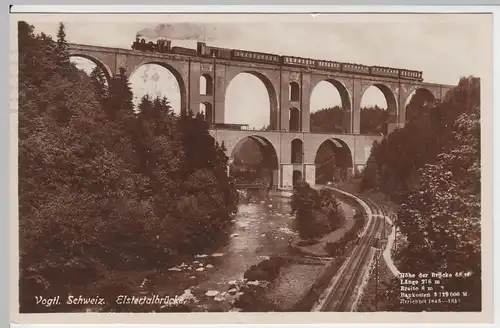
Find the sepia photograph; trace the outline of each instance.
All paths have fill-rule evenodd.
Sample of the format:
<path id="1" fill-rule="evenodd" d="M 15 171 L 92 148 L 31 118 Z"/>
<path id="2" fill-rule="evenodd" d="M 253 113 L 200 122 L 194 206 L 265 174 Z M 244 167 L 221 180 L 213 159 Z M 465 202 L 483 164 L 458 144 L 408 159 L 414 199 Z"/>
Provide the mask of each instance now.
<path id="1" fill-rule="evenodd" d="M 17 73 L 17 98 L 12 107 L 17 138 L 17 213 L 10 219 L 16 224 L 18 281 L 15 309 L 19 314 L 168 313 L 300 312 L 307 316 L 322 312 L 390 313 L 441 312 L 480 314 L 491 307 L 491 265 L 492 215 L 485 215 L 483 198 L 492 196 L 484 184 L 485 164 L 482 160 L 492 141 L 484 139 L 483 126 L 491 123 L 492 108 L 485 106 L 484 86 L 490 88 L 492 69 L 492 13 L 351 13 L 291 14 L 203 13 L 113 14 L 11 13 L 11 59 Z"/>

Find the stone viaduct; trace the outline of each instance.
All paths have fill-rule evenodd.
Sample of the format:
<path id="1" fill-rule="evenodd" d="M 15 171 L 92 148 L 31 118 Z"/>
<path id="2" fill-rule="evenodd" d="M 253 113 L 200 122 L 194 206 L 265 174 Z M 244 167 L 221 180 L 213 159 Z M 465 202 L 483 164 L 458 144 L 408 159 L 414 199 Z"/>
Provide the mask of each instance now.
<path id="1" fill-rule="evenodd" d="M 232 58 L 220 58 L 189 54 L 160 53 L 78 44 L 69 44 L 70 55 L 91 60 L 109 77 L 118 72 L 122 66 L 130 76 L 138 67 L 147 64 L 157 64 L 169 70 L 176 78 L 181 94 L 181 109 L 197 113 L 203 106 L 208 121 L 217 125 L 210 132 L 216 140 L 225 144 L 228 156 L 232 157 L 233 151 L 240 141 L 248 137 L 259 142 L 273 172 L 273 185 L 282 188 L 290 188 L 293 183 L 294 175 L 298 174 L 311 184 L 316 182 L 316 169 L 315 158 L 321 145 L 326 144 L 340 154 L 349 158 L 347 168 L 351 175 L 364 169 L 373 142 L 381 140 L 382 136 L 360 135 L 360 111 L 362 95 L 368 87 L 374 86 L 381 90 L 386 99 L 389 113 L 388 132 L 404 125 L 406 121 L 406 104 L 411 94 L 418 89 L 425 89 L 435 100 L 442 99 L 453 86 L 422 82 L 421 72 L 388 68 L 372 67 L 367 75 L 367 66 L 355 64 L 344 64 L 349 70 L 333 71 L 327 67 L 340 63 L 281 56 L 284 60 L 279 63 L 269 63 L 262 60 L 275 55 L 234 50 L 246 56 L 248 60 L 236 60 Z M 266 131 L 239 130 L 227 128 L 220 124 L 225 122 L 225 94 L 231 80 L 240 73 L 249 73 L 260 79 L 268 91 L 270 103 L 270 129 Z M 332 84 L 340 94 L 345 115 L 343 125 L 345 134 L 326 134 L 310 133 L 310 100 L 313 89 L 322 80 Z M 307 64 L 313 62 L 320 63 L 313 67 L 305 65 L 300 67 L 301 63 Z M 200 91 L 200 85 L 206 89 Z"/>

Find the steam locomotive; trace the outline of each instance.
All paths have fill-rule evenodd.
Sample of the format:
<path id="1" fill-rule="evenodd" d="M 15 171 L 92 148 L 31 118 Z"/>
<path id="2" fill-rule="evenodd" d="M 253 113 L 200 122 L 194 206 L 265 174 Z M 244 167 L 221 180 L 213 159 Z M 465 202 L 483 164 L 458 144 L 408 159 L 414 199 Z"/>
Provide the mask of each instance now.
<path id="1" fill-rule="evenodd" d="M 288 56 L 281 56 L 274 54 L 208 46 L 203 42 L 198 42 L 196 51 L 195 49 L 180 47 L 171 47 L 171 40 L 159 39 L 155 43 L 151 41 L 147 42 L 144 38 L 137 38 L 132 46 L 132 50 L 145 51 L 159 53 L 167 53 L 191 56 L 208 57 L 220 59 L 233 60 L 297 67 L 313 69 L 317 69 L 340 72 L 363 74 L 367 75 L 409 79 L 423 81 L 422 75 L 422 71 L 417 71 L 377 66 L 369 66 L 351 63 L 343 63 L 332 61 L 318 60 L 307 58 Z"/>
<path id="2" fill-rule="evenodd" d="M 131 48 L 134 50 L 149 52 L 158 53 L 163 53 L 167 54 L 168 53 L 185 55 L 192 56 L 198 56 L 197 51 L 193 49 L 181 47 L 171 46 L 171 40 L 162 39 L 158 39 L 155 44 L 153 41 L 146 42 L 144 38 L 141 39 L 136 37 L 136 41 L 133 43 Z"/>

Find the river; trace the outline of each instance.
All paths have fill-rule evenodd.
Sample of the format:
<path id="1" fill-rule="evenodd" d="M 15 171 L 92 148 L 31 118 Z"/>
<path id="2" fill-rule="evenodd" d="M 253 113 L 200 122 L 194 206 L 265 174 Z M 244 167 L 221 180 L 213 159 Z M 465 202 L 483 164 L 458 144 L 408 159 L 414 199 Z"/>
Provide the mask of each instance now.
<path id="1" fill-rule="evenodd" d="M 183 294 L 195 302 L 194 311 L 226 311 L 231 309 L 231 302 L 227 302 L 231 286 L 242 280 L 245 272 L 250 266 L 258 263 L 267 257 L 274 255 L 283 255 L 288 253 L 288 240 L 297 234 L 294 230 L 294 217 L 291 213 L 290 198 L 276 195 L 270 195 L 264 198 L 240 202 L 237 213 L 234 218 L 230 236 L 227 243 L 209 251 L 202 253 L 171 268 L 155 280 L 148 292 L 172 297 Z"/>

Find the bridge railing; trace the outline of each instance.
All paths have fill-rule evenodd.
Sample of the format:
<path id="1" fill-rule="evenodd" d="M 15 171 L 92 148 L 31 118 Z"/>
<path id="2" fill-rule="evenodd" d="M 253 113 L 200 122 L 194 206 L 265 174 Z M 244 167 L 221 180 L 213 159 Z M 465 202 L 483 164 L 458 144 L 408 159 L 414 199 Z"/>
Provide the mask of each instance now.
<path id="1" fill-rule="evenodd" d="M 249 184 L 240 183 L 236 183 L 235 186 L 238 189 L 263 189 L 270 188 L 271 186 L 267 184 L 255 184 L 247 183 Z"/>
<path id="2" fill-rule="evenodd" d="M 257 132 L 283 133 L 296 134 L 310 134 L 333 135 L 341 135 L 356 136 L 358 135 L 380 137 L 384 135 L 373 133 L 351 133 L 329 132 L 314 132 L 308 131 L 310 132 L 300 131 L 291 131 L 275 129 L 257 129 L 253 128 L 243 129 L 235 127 L 227 126 L 229 127 L 223 127 L 219 126 L 215 127 L 211 125 L 208 129 L 215 131 L 219 130 L 226 131 L 234 131 Z"/>

